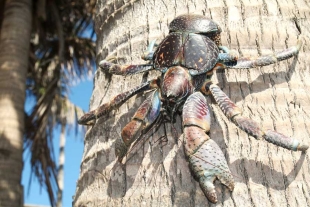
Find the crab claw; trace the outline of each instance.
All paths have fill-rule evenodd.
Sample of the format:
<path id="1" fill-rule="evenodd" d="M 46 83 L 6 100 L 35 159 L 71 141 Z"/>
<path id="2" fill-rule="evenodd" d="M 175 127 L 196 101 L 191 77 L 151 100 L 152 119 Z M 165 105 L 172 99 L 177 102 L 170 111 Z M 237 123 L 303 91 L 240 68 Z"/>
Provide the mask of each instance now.
<path id="1" fill-rule="evenodd" d="M 217 197 L 214 184 L 215 179 L 219 179 L 222 184 L 226 185 L 231 192 L 234 188 L 234 181 L 231 173 L 229 169 L 226 161 L 224 155 L 218 145 L 212 140 L 208 137 L 202 129 L 195 126 L 191 126 L 184 129 L 185 146 L 185 151 L 189 159 L 190 167 L 193 173 L 198 180 L 201 188 L 204 193 L 210 202 L 217 203 Z"/>
<path id="2" fill-rule="evenodd" d="M 234 188 L 234 182 L 233 177 L 228 167 L 224 154 L 216 143 L 208 137 L 209 136 L 205 133 L 209 131 L 211 122 L 210 115 L 206 99 L 200 92 L 195 92 L 188 98 L 184 105 L 183 110 L 184 142 L 185 153 L 189 158 L 190 168 L 198 181 L 202 190 L 211 203 L 217 203 L 217 197 L 214 184 L 215 179 L 218 179 L 232 191 Z"/>
<path id="3" fill-rule="evenodd" d="M 200 148 L 196 152 L 190 156 L 189 160 L 191 168 L 193 172 L 198 179 L 201 188 L 204 193 L 210 202 L 211 200 L 212 204 L 218 202 L 214 184 L 215 179 L 219 179 L 221 183 L 227 186 L 231 192 L 234 188 L 234 181 L 223 154 L 221 150 L 217 144 L 213 140 L 209 139 L 208 141 L 204 142 Z"/>

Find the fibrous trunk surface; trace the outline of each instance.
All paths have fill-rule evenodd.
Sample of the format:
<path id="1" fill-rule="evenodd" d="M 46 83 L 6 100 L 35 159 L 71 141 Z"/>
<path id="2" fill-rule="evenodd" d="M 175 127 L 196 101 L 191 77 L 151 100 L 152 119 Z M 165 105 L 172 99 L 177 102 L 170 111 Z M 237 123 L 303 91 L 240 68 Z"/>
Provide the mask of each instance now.
<path id="1" fill-rule="evenodd" d="M 180 136 L 182 132 L 180 118 L 173 126 L 166 124 L 168 141 L 164 143 L 159 138 L 164 135 L 164 125 L 155 133 L 146 135 L 143 143 L 138 144 L 128 155 L 126 164 L 121 164 L 116 161 L 114 153 L 114 141 L 120 137 L 121 131 L 148 94 L 141 94 L 132 98 L 117 110 L 98 120 L 96 124 L 88 129 L 85 139 L 85 145 L 80 174 L 73 206 L 237 206 L 280 206 L 310 206 L 310 180 L 309 153 L 292 152 L 278 147 L 264 141 L 258 141 L 239 129 L 224 116 L 217 105 L 209 100 L 211 112 L 211 127 L 210 136 L 220 147 L 224 153 L 235 180 L 235 188 L 232 193 L 224 186 L 216 182 L 216 189 L 219 200 L 217 204 L 209 203 L 188 168 Z M 296 44 L 300 32 L 304 37 L 304 45 L 297 58 L 292 58 L 274 65 L 246 70 L 234 70 L 218 71 L 211 80 L 220 86 L 223 90 L 243 111 L 243 115 L 256 121 L 264 128 L 276 130 L 288 136 L 293 136 L 305 143 L 310 144 L 310 68 L 309 50 L 310 4 L 307 0 L 235 1 L 222 0 L 198 1 L 143 1 L 98 1 L 96 18 L 97 46 L 98 61 L 112 55 L 119 57 L 119 63 L 139 64 L 144 62 L 139 58 L 151 40 L 155 39 L 162 40 L 168 33 L 168 24 L 177 15 L 188 13 L 203 14 L 215 20 L 222 28 L 222 44 L 237 51 L 242 56 L 256 56 L 280 51 Z M 159 75 L 157 71 L 126 77 L 106 74 L 98 68 L 94 81 L 94 89 L 90 104 L 91 110 L 120 93 Z"/>

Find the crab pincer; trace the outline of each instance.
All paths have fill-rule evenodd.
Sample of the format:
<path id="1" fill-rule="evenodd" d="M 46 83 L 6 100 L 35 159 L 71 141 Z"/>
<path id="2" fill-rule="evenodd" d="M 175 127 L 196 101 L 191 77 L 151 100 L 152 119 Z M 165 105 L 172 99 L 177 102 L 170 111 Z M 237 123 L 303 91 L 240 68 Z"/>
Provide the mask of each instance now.
<path id="1" fill-rule="evenodd" d="M 184 139 L 184 144 L 185 152 L 188 157 L 191 169 L 198 181 L 202 190 L 206 196 L 211 202 L 216 203 L 217 201 L 217 197 L 214 184 L 215 179 L 218 179 L 232 191 L 234 188 L 234 182 L 233 177 L 228 167 L 224 154 L 216 143 L 206 134 L 210 129 L 210 115 L 206 100 L 206 99 L 199 91 L 191 95 L 184 104 L 183 113 Z"/>

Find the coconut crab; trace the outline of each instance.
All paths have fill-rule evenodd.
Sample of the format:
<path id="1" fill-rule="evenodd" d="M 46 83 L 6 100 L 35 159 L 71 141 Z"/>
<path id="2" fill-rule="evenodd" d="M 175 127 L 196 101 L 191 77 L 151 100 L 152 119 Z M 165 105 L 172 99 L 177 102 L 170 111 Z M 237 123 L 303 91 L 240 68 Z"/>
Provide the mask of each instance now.
<path id="1" fill-rule="evenodd" d="M 118 95 L 109 102 L 102 105 L 95 110 L 88 112 L 79 119 L 78 124 L 93 125 L 98 118 L 117 108 L 133 96 L 144 91 L 154 90 L 152 94 L 143 102 L 134 115 L 132 119 L 123 129 L 121 134 L 122 138 L 117 140 L 115 144 L 115 152 L 120 162 L 134 141 L 143 130 L 157 123 L 163 117 L 168 117 L 172 122 L 177 113 L 181 112 L 185 153 L 188 158 L 191 170 L 209 201 L 216 203 L 217 197 L 213 182 L 217 178 L 232 191 L 234 187 L 234 181 L 224 156 L 218 145 L 207 135 L 210 129 L 211 120 L 206 96 L 211 96 L 228 119 L 245 132 L 257 139 L 262 138 L 278 146 L 291 150 L 304 152 L 308 149 L 308 145 L 302 144 L 297 140 L 272 130 L 261 129 L 258 123 L 242 115 L 240 110 L 217 85 L 211 82 L 211 78 L 215 70 L 219 69 L 238 68 L 244 69 L 268 65 L 290 58 L 298 54 L 302 44 L 299 39 L 296 46 L 284 50 L 273 55 L 267 55 L 255 58 L 239 57 L 236 53 L 221 45 L 220 35 L 221 29 L 216 22 L 201 15 L 182 15 L 177 17 L 170 23 L 168 36 L 157 46 L 153 40 L 142 58 L 150 62 L 146 64 L 134 65 L 120 65 L 104 60 L 99 63 L 100 68 L 112 74 L 123 75 L 129 75 L 154 70 L 158 70 L 162 73 L 159 77 Z"/>

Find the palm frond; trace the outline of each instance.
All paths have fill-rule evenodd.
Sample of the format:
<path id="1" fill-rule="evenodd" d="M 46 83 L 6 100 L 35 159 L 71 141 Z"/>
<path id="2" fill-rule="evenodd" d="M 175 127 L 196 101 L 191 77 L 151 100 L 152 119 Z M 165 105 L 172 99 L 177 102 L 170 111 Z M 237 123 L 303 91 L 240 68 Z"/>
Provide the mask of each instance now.
<path id="1" fill-rule="evenodd" d="M 27 95 L 35 98 L 36 102 L 31 111 L 26 117 L 25 147 L 30 149 L 32 172 L 47 191 L 50 199 L 51 205 L 55 206 L 55 201 L 58 189 L 57 178 L 57 169 L 52 142 L 53 136 L 53 129 L 65 121 L 70 129 L 77 124 L 78 113 L 82 114 L 82 110 L 70 103 L 67 97 L 69 92 L 70 83 L 75 80 L 87 77 L 94 70 L 95 62 L 95 40 L 90 36 L 84 34 L 86 30 L 93 35 L 93 24 L 92 17 L 95 1 L 93 0 L 56 0 L 52 1 L 40 0 L 35 4 L 33 37 L 29 58 L 30 62 L 27 83 Z"/>

